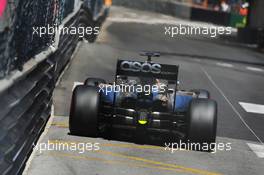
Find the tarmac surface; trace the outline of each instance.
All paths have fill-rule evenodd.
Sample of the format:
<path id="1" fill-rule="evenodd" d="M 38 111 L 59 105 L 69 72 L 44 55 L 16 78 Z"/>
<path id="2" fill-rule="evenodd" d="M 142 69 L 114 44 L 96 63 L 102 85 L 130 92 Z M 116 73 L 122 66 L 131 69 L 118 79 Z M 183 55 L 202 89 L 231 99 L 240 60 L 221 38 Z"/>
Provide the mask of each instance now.
<path id="1" fill-rule="evenodd" d="M 37 148 L 29 160 L 24 174 L 31 175 L 44 175 L 48 174 L 65 175 L 80 175 L 84 174 L 93 175 L 119 175 L 176 174 L 218 174 L 261 175 L 264 171 L 264 90 L 264 67 L 258 65 L 264 64 L 264 55 L 243 47 L 237 47 L 222 41 L 218 38 L 211 38 L 200 36 L 178 36 L 173 38 L 165 35 L 164 27 L 168 25 L 176 25 L 182 22 L 202 26 L 210 26 L 210 24 L 191 22 L 158 14 L 139 11 L 117 7 L 113 7 L 109 16 L 104 25 L 97 41 L 93 44 L 82 42 L 75 54 L 70 65 L 63 75 L 54 93 L 54 112 L 45 131 L 41 137 Z M 73 85 L 78 82 L 82 82 L 88 77 L 100 77 L 110 82 L 114 80 L 116 62 L 118 58 L 127 59 L 144 60 L 137 54 L 143 50 L 161 51 L 164 55 L 159 58 L 153 58 L 156 62 L 181 65 L 179 77 L 182 89 L 197 89 L 201 88 L 209 90 L 213 99 L 217 100 L 218 106 L 217 142 L 225 145 L 230 145 L 231 149 L 223 150 L 218 150 L 214 153 L 183 150 L 169 150 L 165 145 L 157 146 L 150 144 L 136 144 L 129 140 L 123 141 L 116 139 L 108 140 L 101 138 L 78 137 L 69 135 L 68 122 L 69 109 Z M 58 149 L 52 147 L 48 150 L 40 152 L 40 146 L 49 143 L 57 144 L 76 145 L 67 149 Z M 82 149 L 83 144 L 88 145 L 86 151 Z M 247 62 L 259 64 L 245 64 Z"/>

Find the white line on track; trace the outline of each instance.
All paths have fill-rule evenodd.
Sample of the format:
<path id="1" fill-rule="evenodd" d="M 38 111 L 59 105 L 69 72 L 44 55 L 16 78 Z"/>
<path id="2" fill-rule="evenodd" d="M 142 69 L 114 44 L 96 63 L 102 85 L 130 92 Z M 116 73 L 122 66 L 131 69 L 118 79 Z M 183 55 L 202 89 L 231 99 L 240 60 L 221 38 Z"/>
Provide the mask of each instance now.
<path id="1" fill-rule="evenodd" d="M 247 143 L 251 150 L 260 158 L 264 158 L 264 145 L 255 144 L 251 143 Z"/>
<path id="2" fill-rule="evenodd" d="M 219 66 L 226 67 L 230 68 L 235 67 L 231 64 L 225 63 L 217 62 L 219 63 L 215 63 Z"/>
<path id="3" fill-rule="evenodd" d="M 194 61 L 201 62 L 201 59 L 195 58 Z"/>
<path id="4" fill-rule="evenodd" d="M 190 26 L 190 22 L 173 20 L 165 19 L 161 19 L 145 18 L 134 18 L 118 17 L 111 17 L 107 19 L 107 20 L 111 22 L 126 23 L 137 23 L 153 25 L 158 24 L 166 24 L 181 25 L 179 24 L 186 25 Z M 191 23 L 192 26 L 209 25 L 207 24 Z"/>
<path id="5" fill-rule="evenodd" d="M 224 93 L 218 86 L 206 70 L 202 67 L 200 67 L 210 81 L 219 92 L 224 98 L 231 107 L 233 110 L 235 112 L 242 122 L 249 130 L 262 145 L 264 145 L 262 141 L 250 127 L 243 118 L 242 116 L 238 111 L 233 105 L 230 101 L 226 96 Z"/>
<path id="6" fill-rule="evenodd" d="M 264 70 L 260 68 L 254 67 L 246 67 L 247 70 L 258 72 L 264 72 Z"/>
<path id="7" fill-rule="evenodd" d="M 72 89 L 72 92 L 74 90 L 76 86 L 85 84 L 82 82 L 74 82 Z"/>
<path id="8" fill-rule="evenodd" d="M 115 23 L 135 23 L 153 25 L 180 25 L 184 26 L 203 27 L 213 27 L 218 26 L 212 24 L 201 22 L 193 22 L 181 20 L 177 18 L 178 19 L 172 18 L 173 19 L 163 18 L 157 18 L 153 19 L 153 17 L 145 16 L 139 16 L 139 15 L 136 17 L 122 17 L 124 16 L 116 17 L 110 17 L 106 20 Z M 237 31 L 237 29 L 233 28 L 231 29 L 232 33 Z"/>
<path id="9" fill-rule="evenodd" d="M 240 102 L 238 103 L 243 107 L 246 112 L 253 113 L 264 114 L 264 105 L 250 103 Z"/>

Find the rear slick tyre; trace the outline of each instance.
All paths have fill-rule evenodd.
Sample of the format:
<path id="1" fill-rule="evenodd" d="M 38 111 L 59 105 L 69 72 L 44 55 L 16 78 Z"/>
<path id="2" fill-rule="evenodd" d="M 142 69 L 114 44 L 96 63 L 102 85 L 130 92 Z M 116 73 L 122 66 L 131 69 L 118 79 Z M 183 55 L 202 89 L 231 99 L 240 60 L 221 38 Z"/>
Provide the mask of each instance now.
<path id="1" fill-rule="evenodd" d="M 99 132 L 98 128 L 99 122 L 98 114 L 99 114 L 100 97 L 100 93 L 98 92 L 98 88 L 96 87 L 81 85 L 82 86 L 77 86 L 74 90 L 72 97 L 70 114 L 69 119 L 69 125 L 70 133 L 74 135 L 80 135 L 92 137 L 97 137 Z"/>
<path id="2" fill-rule="evenodd" d="M 188 118 L 188 127 L 187 136 L 188 142 L 192 143 L 195 146 L 199 145 L 198 149 L 197 147 L 192 147 L 193 150 L 210 151 L 214 148 L 216 139 L 217 117 L 217 104 L 214 100 L 206 99 L 193 99 L 190 104 Z M 201 147 L 206 144 L 207 146 L 211 146 L 207 149 L 209 150 L 203 150 Z"/>

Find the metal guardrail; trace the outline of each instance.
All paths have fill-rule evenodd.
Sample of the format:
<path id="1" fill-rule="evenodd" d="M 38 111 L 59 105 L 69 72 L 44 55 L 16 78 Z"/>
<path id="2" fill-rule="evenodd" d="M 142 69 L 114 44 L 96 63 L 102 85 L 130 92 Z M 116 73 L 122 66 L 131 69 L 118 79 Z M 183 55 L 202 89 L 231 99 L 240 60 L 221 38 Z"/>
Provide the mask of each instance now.
<path id="1" fill-rule="evenodd" d="M 32 1 L 26 0 L 20 0 L 18 4 L 16 15 L 14 36 L 16 53 L 17 53 L 16 67 L 20 67 L 35 55 L 51 45 L 54 40 L 55 34 L 52 35 L 47 33 L 41 37 L 37 35 L 33 35 L 34 31 L 33 32 L 33 27 L 44 27 L 49 25 L 52 26 L 58 26 L 61 22 L 67 15 L 73 11 L 74 5 L 74 0 L 45 0 L 47 1 L 39 0 Z"/>
<path id="2" fill-rule="evenodd" d="M 10 66 L 12 59 L 10 59 L 10 57 L 15 58 L 15 53 L 14 49 L 11 49 L 11 48 L 7 46 L 12 43 L 8 42 L 9 38 L 10 31 L 6 29 L 7 30 L 3 30 L 5 31 L 0 32 L 0 61 L 1 59 L 0 68 L 0 79 L 6 75 L 8 70 L 10 69 Z"/>
<path id="3" fill-rule="evenodd" d="M 258 39 L 257 44 L 258 42 L 258 48 L 262 50 L 263 48 L 264 50 L 264 28 L 259 28 L 258 31 Z"/>
<path id="4" fill-rule="evenodd" d="M 78 40 L 77 37 L 69 36 L 61 36 L 60 42 L 61 44 L 57 51 L 39 63 L 27 73 L 22 76 L 7 89 L 0 92 L 0 103 L 1 107 L 0 114 L 0 174 L 9 175 L 20 174 L 27 159 L 29 154 L 32 150 L 32 143 L 36 142 L 50 115 L 52 102 L 52 93 L 55 86 L 55 83 L 58 77 L 65 65 L 69 60 L 76 45 Z M 1 70 L 6 72 L 8 67 L 3 66 L 10 64 L 13 57 L 10 58 L 10 50 L 7 45 L 8 43 L 10 31 L 7 30 L 2 32 L 0 37 L 1 41 L 0 49 L 2 53 L 0 57 L 6 59 L 1 59 Z M 70 25 L 77 26 L 78 24 L 79 12 L 65 25 Z M 3 82 L 1 82 L 1 86 L 4 86 Z M 55 65 L 60 65 L 60 67 L 56 67 Z M 59 52 L 67 50 L 67 52 Z M 12 50 L 14 55 L 15 55 L 14 50 Z"/>
<path id="5" fill-rule="evenodd" d="M 9 18 L 4 20 L 10 21 L 10 25 L 6 27 L 4 31 L 0 31 L 0 51 L 1 49 L 0 56 L 1 60 L 0 65 L 0 79 L 5 77 L 7 75 L 12 71 L 17 69 L 22 70 L 25 63 L 33 57 L 44 49 L 50 46 L 54 41 L 54 35 L 47 34 L 40 37 L 36 35 L 33 35 L 33 27 L 43 27 L 48 25 L 48 24 L 52 26 L 56 25 L 60 25 L 63 19 L 69 15 L 73 11 L 75 3 L 75 0 L 36 0 L 32 1 L 28 0 L 19 0 L 17 1 L 11 2 L 8 4 L 9 8 L 5 9 L 9 15 Z"/>
<path id="6" fill-rule="evenodd" d="M 21 171 L 26 160 L 33 147 L 32 143 L 36 142 L 37 139 L 45 125 L 50 115 L 52 102 L 52 95 L 57 79 L 69 60 L 77 44 L 78 40 L 77 36 L 73 35 L 62 35 L 60 40 L 60 44 L 58 50 L 40 63 L 26 75 L 20 78 L 21 80 L 15 83 L 7 90 L 0 95 L 1 100 L 0 103 L 1 106 L 0 115 L 0 174 L 17 174 Z M 79 12 L 66 23 L 66 26 L 78 26 Z"/>

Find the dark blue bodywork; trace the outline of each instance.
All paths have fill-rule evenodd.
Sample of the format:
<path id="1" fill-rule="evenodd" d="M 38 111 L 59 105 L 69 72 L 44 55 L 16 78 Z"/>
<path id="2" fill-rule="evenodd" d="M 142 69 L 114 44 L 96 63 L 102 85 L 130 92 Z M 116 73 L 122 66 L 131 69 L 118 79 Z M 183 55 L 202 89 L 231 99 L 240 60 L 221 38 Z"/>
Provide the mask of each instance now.
<path id="1" fill-rule="evenodd" d="M 193 99 L 193 97 L 189 95 L 185 95 L 179 94 L 176 93 L 176 96 L 174 100 L 171 100 L 175 103 L 173 105 L 174 112 L 183 112 L 187 111 L 188 108 L 191 100 Z M 112 89 L 112 91 L 108 89 L 108 91 L 104 90 L 102 92 L 102 98 L 105 102 L 113 104 L 114 103 L 115 93 Z M 157 93 L 153 93 L 153 100 L 157 98 L 158 93 L 156 92 Z M 120 94 L 118 91 L 116 94 L 116 98 L 118 98 Z"/>
<path id="2" fill-rule="evenodd" d="M 97 19 L 101 16 L 103 15 L 101 14 L 106 13 L 103 11 L 108 10 L 104 8 L 104 0 L 84 0 L 83 5 L 86 9 L 88 9 L 92 16 L 95 21 L 97 21 Z"/>

